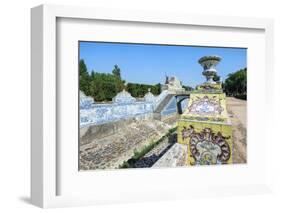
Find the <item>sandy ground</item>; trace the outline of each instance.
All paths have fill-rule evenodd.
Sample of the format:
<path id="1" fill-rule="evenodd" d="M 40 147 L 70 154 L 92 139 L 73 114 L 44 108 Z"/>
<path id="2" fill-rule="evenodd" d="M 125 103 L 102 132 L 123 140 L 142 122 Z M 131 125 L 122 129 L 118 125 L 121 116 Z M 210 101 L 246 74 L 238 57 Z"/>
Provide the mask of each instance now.
<path id="1" fill-rule="evenodd" d="M 247 145 L 246 136 L 247 130 L 246 132 L 247 124 L 247 101 L 242 100 L 230 97 L 227 97 L 227 108 L 231 121 L 233 125 L 233 163 L 246 163 L 247 161 Z"/>

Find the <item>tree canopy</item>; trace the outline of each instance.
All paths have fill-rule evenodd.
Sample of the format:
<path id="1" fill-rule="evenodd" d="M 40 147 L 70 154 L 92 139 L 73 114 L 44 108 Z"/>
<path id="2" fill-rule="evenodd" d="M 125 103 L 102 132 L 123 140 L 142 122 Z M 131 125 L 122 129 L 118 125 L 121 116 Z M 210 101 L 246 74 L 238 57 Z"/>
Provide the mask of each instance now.
<path id="1" fill-rule="evenodd" d="M 112 70 L 112 74 L 118 78 L 122 79 L 121 78 L 121 71 L 119 67 L 117 66 L 119 65 L 114 65 L 114 69 Z"/>
<path id="2" fill-rule="evenodd" d="M 92 95 L 90 94 L 90 90 L 89 86 L 90 88 L 89 82 L 90 84 L 90 77 L 88 72 L 87 69 L 86 65 L 83 59 L 79 61 L 79 84 L 80 90 L 84 92 L 86 96 L 87 95 Z"/>
<path id="3" fill-rule="evenodd" d="M 121 69 L 116 65 L 115 64 L 113 71 L 112 69 L 112 74 L 110 73 L 100 73 L 93 71 L 89 74 L 87 67 L 83 59 L 82 58 L 79 62 L 79 84 L 80 90 L 84 92 L 86 95 L 94 97 L 95 101 L 110 101 L 118 92 L 122 91 L 125 87 L 125 81 L 121 79 Z"/>
<path id="4" fill-rule="evenodd" d="M 247 91 L 247 68 L 245 68 L 237 71 L 228 75 L 228 76 L 224 83 L 224 89 L 227 95 L 232 96 L 239 97 L 245 99 L 246 99 Z"/>
<path id="5" fill-rule="evenodd" d="M 127 86 L 127 91 L 134 97 L 144 97 L 144 96 L 148 91 L 149 88 L 152 94 L 153 93 L 155 95 L 159 95 L 161 92 L 161 87 L 160 83 L 159 83 L 155 85 L 144 84 L 132 83 L 128 83 Z"/>

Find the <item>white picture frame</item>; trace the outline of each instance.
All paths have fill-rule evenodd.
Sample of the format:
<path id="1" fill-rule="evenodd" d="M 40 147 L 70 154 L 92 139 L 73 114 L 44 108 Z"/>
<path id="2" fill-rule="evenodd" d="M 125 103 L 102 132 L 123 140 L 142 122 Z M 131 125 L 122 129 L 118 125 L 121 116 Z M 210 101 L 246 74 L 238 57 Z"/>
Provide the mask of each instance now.
<path id="1" fill-rule="evenodd" d="M 271 122 L 273 110 L 273 100 L 270 92 L 273 87 L 273 44 L 273 21 L 269 19 L 246 18 L 236 17 L 224 17 L 167 13 L 163 14 L 143 11 L 128 11 L 107 9 L 66 6 L 42 5 L 31 9 L 31 43 L 32 71 L 31 80 L 32 84 L 31 93 L 32 100 L 31 107 L 31 176 L 31 199 L 32 203 L 43 208 L 52 207 L 87 205 L 105 203 L 128 202 L 136 202 L 146 200 L 161 200 L 204 196 L 244 194 L 271 192 L 271 181 L 272 175 L 270 157 L 270 128 L 268 124 Z M 58 115 L 57 107 L 59 102 L 57 98 L 58 87 L 60 83 L 57 78 L 57 36 L 58 22 L 60 18 L 67 19 L 111 21 L 138 23 L 150 23 L 167 27 L 180 26 L 198 26 L 204 28 L 234 30 L 256 30 L 263 33 L 262 39 L 265 43 L 256 45 L 264 45 L 264 55 L 262 59 L 261 75 L 255 80 L 266 83 L 260 89 L 265 99 L 259 112 L 263 111 L 265 104 L 268 110 L 262 119 L 266 129 L 265 133 L 266 141 L 264 145 L 267 150 L 263 157 L 267 159 L 260 168 L 256 168 L 257 172 L 265 175 L 252 184 L 248 181 L 231 184 L 224 183 L 213 185 L 200 185 L 199 181 L 193 183 L 192 187 L 188 186 L 186 182 L 182 182 L 181 187 L 170 185 L 165 189 L 150 186 L 152 191 L 147 196 L 142 192 L 136 195 L 132 195 L 132 189 L 117 189 L 113 191 L 105 188 L 93 194 L 84 193 L 83 189 L 79 194 L 72 193 L 64 194 L 59 193 L 60 183 L 66 179 L 60 179 L 61 166 L 58 162 L 61 151 L 57 143 L 58 137 L 57 125 Z M 158 169 L 150 171 L 146 170 L 138 171 L 123 171 L 116 173 L 112 171 L 105 171 L 107 176 L 111 178 L 132 175 L 136 178 L 142 178 L 144 173 L 148 173 L 152 179 L 166 176 L 170 174 L 173 179 L 180 173 L 185 173 L 185 168 L 165 170 Z M 215 167 L 196 169 L 196 173 L 204 175 L 206 171 L 223 172 L 223 170 L 231 172 L 230 165 L 222 168 Z M 91 175 L 95 178 L 104 178 L 103 172 L 99 172 L 100 176 L 88 173 L 87 176 Z M 240 172 L 247 172 L 247 166 L 239 168 Z M 260 86 L 252 84 L 252 90 Z M 68 182 L 68 187 L 77 183 Z M 253 151 L 258 148 L 249 146 Z M 73 186 L 69 191 L 78 189 Z M 82 180 L 89 181 L 88 177 Z"/>

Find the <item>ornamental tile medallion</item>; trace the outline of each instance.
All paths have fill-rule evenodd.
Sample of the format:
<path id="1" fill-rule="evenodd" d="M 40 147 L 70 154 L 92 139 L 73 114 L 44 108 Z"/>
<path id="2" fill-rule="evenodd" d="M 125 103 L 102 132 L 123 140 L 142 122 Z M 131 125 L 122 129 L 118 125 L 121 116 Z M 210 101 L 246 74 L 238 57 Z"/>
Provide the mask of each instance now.
<path id="1" fill-rule="evenodd" d="M 189 145 L 189 151 L 188 149 L 189 157 L 189 161 L 190 165 L 205 165 L 222 164 L 226 164 L 230 160 L 231 156 L 231 149 L 229 144 L 226 140 L 230 139 L 230 136 L 227 137 L 223 136 L 221 132 L 214 133 L 211 128 L 205 128 L 199 132 L 195 131 L 194 127 L 190 124 L 189 128 L 184 127 L 182 131 L 182 139 L 190 138 Z"/>
<path id="2" fill-rule="evenodd" d="M 204 96 L 203 98 L 197 97 L 196 96 L 196 100 L 193 100 L 192 104 L 188 107 L 189 113 L 193 114 L 204 115 L 220 115 L 224 109 L 223 108 L 220 103 L 220 99 L 219 101 L 215 96 L 213 97 Z"/>

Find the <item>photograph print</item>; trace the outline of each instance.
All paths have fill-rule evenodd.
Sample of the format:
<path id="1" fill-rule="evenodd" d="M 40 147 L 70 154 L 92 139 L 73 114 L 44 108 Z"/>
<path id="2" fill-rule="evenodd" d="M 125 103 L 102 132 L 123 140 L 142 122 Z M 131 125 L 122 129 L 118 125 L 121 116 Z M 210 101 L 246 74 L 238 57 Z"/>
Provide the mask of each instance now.
<path id="1" fill-rule="evenodd" d="M 79 95 L 79 171 L 139 168 L 163 168 L 234 164 L 247 164 L 247 48 L 193 46 L 179 45 L 144 44 L 85 41 L 79 41 L 78 49 Z"/>

